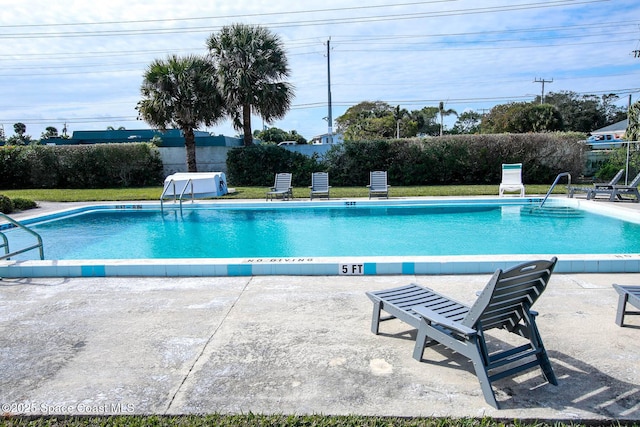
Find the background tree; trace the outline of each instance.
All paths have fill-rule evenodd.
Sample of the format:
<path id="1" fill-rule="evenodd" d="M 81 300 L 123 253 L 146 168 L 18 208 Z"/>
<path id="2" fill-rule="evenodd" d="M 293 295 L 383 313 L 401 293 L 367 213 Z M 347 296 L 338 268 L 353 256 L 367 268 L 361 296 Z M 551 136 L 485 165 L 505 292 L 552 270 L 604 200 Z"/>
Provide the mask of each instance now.
<path id="1" fill-rule="evenodd" d="M 58 135 L 58 129 L 52 126 L 49 126 L 45 128 L 45 133 L 44 131 L 41 135 L 41 139 L 46 139 L 59 136 Z"/>
<path id="2" fill-rule="evenodd" d="M 182 57 L 172 55 L 166 60 L 156 60 L 149 66 L 144 75 L 141 91 L 143 99 L 137 103 L 138 116 L 152 126 L 164 131 L 170 126 L 180 129 L 184 136 L 185 140 L 187 168 L 189 172 L 197 172 L 195 135 L 193 131 L 201 125 L 211 126 L 221 119 L 224 115 L 222 99 L 218 90 L 216 70 L 212 62 L 204 58 L 193 55 Z"/>
<path id="3" fill-rule="evenodd" d="M 15 134 L 6 140 L 7 145 L 25 145 L 31 143 L 31 136 L 26 134 L 26 124 L 19 122 L 13 125 L 14 131 Z"/>
<path id="4" fill-rule="evenodd" d="M 410 115 L 417 125 L 417 134 L 433 136 L 439 135 L 440 130 L 440 126 L 438 122 L 438 115 L 439 111 L 437 107 L 424 107 L 423 109 L 411 111 Z"/>
<path id="5" fill-rule="evenodd" d="M 563 123 L 561 114 L 553 105 L 521 102 L 521 103 L 500 104 L 491 109 L 482 122 L 482 133 L 520 133 L 537 132 L 558 131 L 563 130 Z"/>
<path id="6" fill-rule="evenodd" d="M 440 117 L 440 136 L 442 136 L 443 135 L 444 127 L 443 121 L 445 116 L 453 115 L 457 116 L 457 112 L 455 110 L 451 109 L 446 109 L 445 106 L 444 102 L 440 101 L 438 107 L 438 113 Z"/>
<path id="7" fill-rule="evenodd" d="M 480 113 L 473 111 L 465 111 L 459 115 L 456 122 L 453 127 L 451 131 L 452 134 L 471 134 L 480 133 L 482 117 Z"/>
<path id="8" fill-rule="evenodd" d="M 557 93 L 551 92 L 545 96 L 545 103 L 555 106 L 560 113 L 562 117 L 564 125 L 564 130 L 588 133 L 592 131 L 620 121 L 626 119 L 626 109 L 615 105 L 615 102 L 620 98 L 614 94 L 607 94 L 600 97 L 588 94 L 584 95 L 580 95 L 571 91 L 562 91 Z M 533 103 L 539 103 L 540 99 L 539 95 Z"/>
<path id="9" fill-rule="evenodd" d="M 344 114 L 335 119 L 337 133 L 343 133 L 345 139 L 352 140 L 357 140 L 371 138 L 378 138 L 385 134 L 389 137 L 393 136 L 395 132 L 395 125 L 393 115 L 393 108 L 388 103 L 380 101 L 365 101 L 348 108 Z M 385 124 L 384 117 L 389 117 Z"/>
<path id="10" fill-rule="evenodd" d="M 272 143 L 277 144 L 284 141 L 294 141 L 300 144 L 306 144 L 307 142 L 305 138 L 299 134 L 294 130 L 288 132 L 276 127 L 270 127 L 272 128 L 267 128 L 261 131 L 257 130 L 253 133 L 254 137 L 259 140 L 263 142 Z"/>
<path id="11" fill-rule="evenodd" d="M 629 120 L 627 129 L 625 133 L 625 138 L 630 141 L 640 141 L 640 100 L 630 106 L 628 113 L 628 118 Z"/>
<path id="12" fill-rule="evenodd" d="M 400 138 L 401 132 L 401 127 L 403 128 L 407 126 L 401 126 L 403 119 L 407 117 L 409 113 L 406 109 L 402 109 L 401 110 L 400 105 L 397 105 L 393 112 L 394 118 L 396 125 L 396 138 Z M 406 132 L 402 132 L 405 136 L 409 136 Z"/>
<path id="13" fill-rule="evenodd" d="M 398 137 L 398 127 L 403 138 L 413 137 L 420 134 L 435 136 L 439 135 L 440 127 L 438 123 L 438 107 L 425 107 L 419 110 L 410 111 L 396 107 L 391 107 L 388 103 L 381 101 L 364 101 L 351 107 L 342 115 L 336 119 L 336 128 L 338 132 L 342 133 L 347 140 L 355 140 L 389 138 Z"/>
<path id="14" fill-rule="evenodd" d="M 251 116 L 252 112 L 262 117 L 267 123 L 283 117 L 289 109 L 294 95 L 293 88 L 286 80 L 290 72 L 284 48 L 280 39 L 264 27 L 241 24 L 222 27 L 219 33 L 211 35 L 207 43 L 208 49 L 218 68 L 219 87 L 235 129 L 243 131 L 245 147 L 252 144 Z"/>
<path id="15" fill-rule="evenodd" d="M 21 137 L 25 134 L 26 130 L 26 126 L 24 123 L 18 122 L 13 125 L 14 131 L 15 134 Z"/>

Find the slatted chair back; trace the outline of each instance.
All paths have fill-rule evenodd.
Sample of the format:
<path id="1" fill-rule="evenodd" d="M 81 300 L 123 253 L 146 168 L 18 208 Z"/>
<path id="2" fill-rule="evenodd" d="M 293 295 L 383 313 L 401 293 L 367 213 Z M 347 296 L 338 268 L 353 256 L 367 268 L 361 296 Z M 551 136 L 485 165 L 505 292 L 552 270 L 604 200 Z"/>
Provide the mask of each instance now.
<path id="1" fill-rule="evenodd" d="M 370 173 L 370 189 L 373 191 L 382 191 L 387 190 L 387 171 L 374 171 Z"/>
<path id="2" fill-rule="evenodd" d="M 628 185 L 629 188 L 636 187 L 640 184 L 640 173 L 638 173 L 634 178 Z"/>
<path id="3" fill-rule="evenodd" d="M 292 174 L 290 173 L 277 173 L 275 178 L 275 182 L 273 188 L 276 191 L 283 191 L 287 190 L 291 188 Z"/>
<path id="4" fill-rule="evenodd" d="M 466 326 L 479 330 L 487 330 L 495 328 L 505 328 L 511 332 L 514 332 L 523 325 L 521 322 L 527 323 L 530 308 L 546 288 L 557 261 L 556 256 L 549 261 L 543 260 L 522 264 L 506 271 L 497 270 L 461 323 Z"/>
<path id="5" fill-rule="evenodd" d="M 604 184 L 604 186 L 611 187 L 611 186 L 616 185 L 621 178 L 624 173 L 625 170 L 624 169 L 620 169 L 616 174 L 608 183 Z M 602 184 L 596 184 L 596 186 L 601 185 L 599 186 L 603 186 Z"/>
<path id="6" fill-rule="evenodd" d="M 329 190 L 329 177 L 327 172 L 314 172 L 312 175 L 312 183 L 311 187 L 312 191 L 317 192 L 325 192 Z"/>

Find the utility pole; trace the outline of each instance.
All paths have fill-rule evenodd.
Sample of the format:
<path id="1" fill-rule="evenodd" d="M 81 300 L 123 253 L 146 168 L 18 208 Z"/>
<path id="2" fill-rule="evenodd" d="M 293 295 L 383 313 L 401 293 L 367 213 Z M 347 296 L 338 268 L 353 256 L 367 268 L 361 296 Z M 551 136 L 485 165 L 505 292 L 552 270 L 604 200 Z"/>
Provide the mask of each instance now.
<path id="1" fill-rule="evenodd" d="M 544 102 L 544 91 L 545 83 L 549 83 L 553 82 L 553 79 L 549 80 L 545 80 L 544 78 L 540 79 L 537 78 L 533 81 L 536 83 L 542 83 L 542 89 L 541 104 L 545 103 Z"/>
<path id="2" fill-rule="evenodd" d="M 331 90 L 330 69 L 330 37 L 327 42 L 327 71 L 328 93 L 328 113 L 327 117 L 328 127 L 328 135 L 327 142 L 332 145 L 333 141 L 332 112 Z"/>

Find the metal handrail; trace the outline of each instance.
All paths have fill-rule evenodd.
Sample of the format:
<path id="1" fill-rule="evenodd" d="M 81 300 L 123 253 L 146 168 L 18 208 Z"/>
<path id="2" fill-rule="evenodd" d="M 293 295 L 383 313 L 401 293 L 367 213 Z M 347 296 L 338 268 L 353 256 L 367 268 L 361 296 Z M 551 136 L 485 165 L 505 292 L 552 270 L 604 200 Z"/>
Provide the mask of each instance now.
<path id="1" fill-rule="evenodd" d="M 558 182 L 561 177 L 566 176 L 568 177 L 568 184 L 566 185 L 570 186 L 571 184 L 571 176 L 569 172 L 564 172 L 559 174 L 558 174 L 550 188 L 544 198 L 539 207 L 541 208 L 544 204 Z"/>
<path id="2" fill-rule="evenodd" d="M 192 201 L 194 200 L 194 185 L 193 180 L 189 177 L 180 194 L 178 198 L 176 194 L 175 180 L 172 179 L 166 184 L 160 197 L 161 211 L 163 213 L 163 201 L 166 195 L 168 189 L 171 187 L 173 188 L 173 193 L 174 203 L 179 200 L 180 204 L 180 210 L 182 214 L 182 204 L 183 198 L 188 187 L 190 186 L 191 190 L 190 192 Z"/>
<path id="3" fill-rule="evenodd" d="M 182 203 L 184 194 L 187 189 L 187 188 L 190 184 L 191 192 L 190 191 L 192 203 L 194 200 L 194 196 L 193 179 L 189 178 L 182 190 L 180 194 L 179 200 L 180 204 L 180 211 L 182 215 Z"/>
<path id="4" fill-rule="evenodd" d="M 23 253 L 34 249 L 39 248 L 40 259 L 44 261 L 44 255 L 43 244 L 41 236 L 36 232 L 10 217 L 3 213 L 0 213 L 0 217 L 6 220 L 15 226 L 27 232 L 37 238 L 38 243 L 28 247 L 16 251 L 10 252 L 9 249 L 9 243 L 7 238 L 4 233 L 0 232 L 4 243 L 0 246 L 4 247 L 5 251 L 4 255 L 0 256 L 0 260 L 9 258 L 15 255 Z"/>

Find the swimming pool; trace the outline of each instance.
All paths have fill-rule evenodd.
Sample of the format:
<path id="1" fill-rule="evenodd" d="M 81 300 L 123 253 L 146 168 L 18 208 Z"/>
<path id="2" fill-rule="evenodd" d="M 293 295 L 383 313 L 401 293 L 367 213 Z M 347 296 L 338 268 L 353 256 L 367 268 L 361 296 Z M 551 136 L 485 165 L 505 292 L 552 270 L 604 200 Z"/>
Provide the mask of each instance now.
<path id="1" fill-rule="evenodd" d="M 0 263 L 0 274 L 6 277 L 43 276 L 126 276 L 155 275 L 170 276 L 290 274 L 431 274 L 491 272 L 534 257 L 559 256 L 559 270 L 593 272 L 640 271 L 640 224 L 633 218 L 616 218 L 608 212 L 592 212 L 600 203 L 586 203 L 573 199 L 550 199 L 545 210 L 536 209 L 540 199 L 443 199 L 302 201 L 273 203 L 253 202 L 210 202 L 187 204 L 184 210 L 175 208 L 160 210 L 158 204 L 114 205 L 96 205 L 23 221 L 43 236 L 46 261 L 33 260 L 35 254 Z"/>

